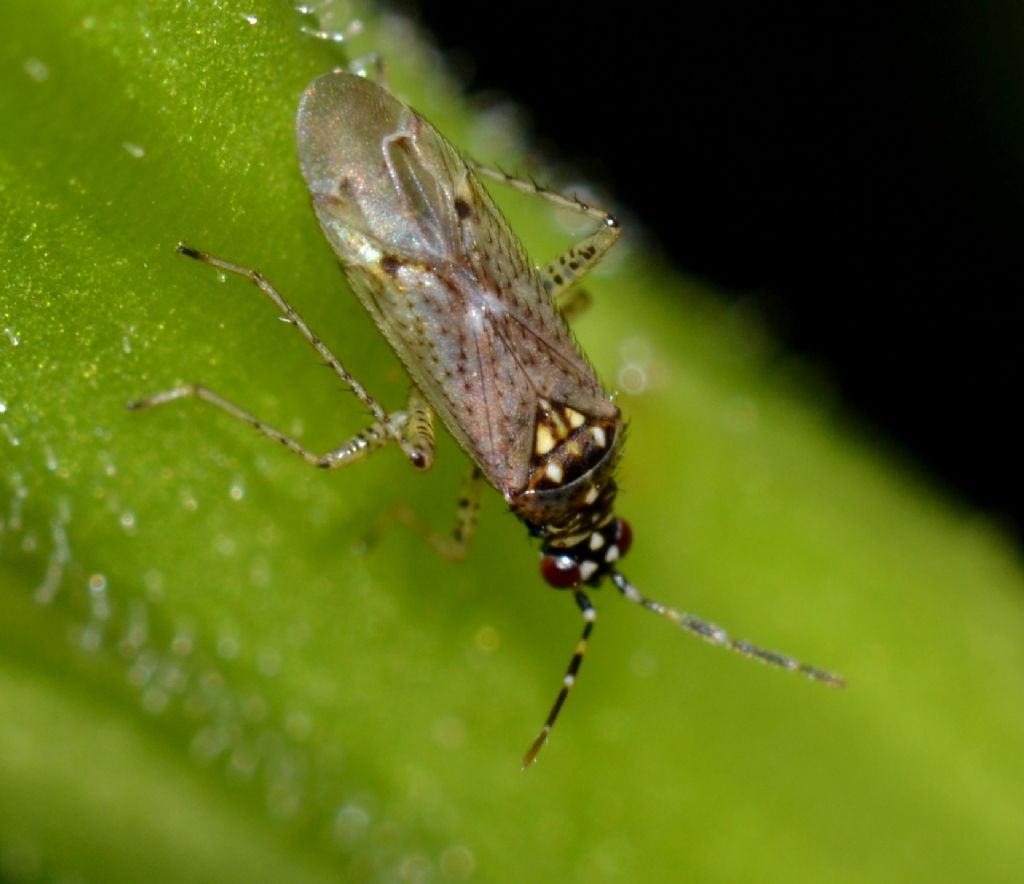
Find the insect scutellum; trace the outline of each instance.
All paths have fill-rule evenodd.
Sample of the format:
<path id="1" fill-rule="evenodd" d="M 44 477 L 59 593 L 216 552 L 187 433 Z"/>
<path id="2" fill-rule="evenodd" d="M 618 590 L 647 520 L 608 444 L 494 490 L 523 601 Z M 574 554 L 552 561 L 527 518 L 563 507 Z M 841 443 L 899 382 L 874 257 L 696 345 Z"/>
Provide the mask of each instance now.
<path id="1" fill-rule="evenodd" d="M 316 216 L 350 283 L 409 374 L 412 384 L 406 409 L 386 412 L 261 273 L 180 244 L 179 253 L 219 269 L 246 277 L 259 288 L 372 415 L 372 424 L 328 453 L 318 454 L 201 384 L 184 384 L 128 404 L 135 411 L 189 397 L 200 399 L 245 422 L 317 467 L 338 470 L 393 441 L 419 470 L 429 468 L 434 458 L 433 415 L 437 415 L 472 461 L 451 538 L 439 538 L 406 513 L 398 516 L 425 534 L 440 552 L 460 558 L 475 530 L 482 481 L 492 484 L 540 543 L 541 574 L 550 586 L 571 591 L 585 623 L 551 712 L 523 760 L 528 767 L 544 745 L 578 673 L 597 614 L 587 592 L 609 579 L 622 595 L 712 643 L 829 684 L 843 684 L 840 677 L 727 636 L 719 627 L 644 597 L 616 568 L 633 541 L 629 523 L 615 515 L 616 471 L 626 427 L 613 397 L 606 392 L 567 326 L 566 315 L 576 315 L 586 302 L 577 284 L 616 242 L 620 231 L 615 219 L 604 211 L 466 160 L 433 126 L 379 84 L 351 73 L 337 70 L 314 81 L 303 94 L 297 118 L 298 154 Z M 479 178 L 491 178 L 591 217 L 595 230 L 545 268 L 535 268 Z"/>

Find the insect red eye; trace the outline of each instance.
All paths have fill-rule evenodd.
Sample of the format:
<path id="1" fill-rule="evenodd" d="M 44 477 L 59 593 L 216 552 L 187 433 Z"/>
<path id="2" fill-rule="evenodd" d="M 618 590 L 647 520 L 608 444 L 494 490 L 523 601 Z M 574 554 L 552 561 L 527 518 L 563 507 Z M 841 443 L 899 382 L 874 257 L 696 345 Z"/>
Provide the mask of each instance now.
<path id="1" fill-rule="evenodd" d="M 630 549 L 632 542 L 632 531 L 629 523 L 625 520 L 621 518 L 617 520 L 617 533 L 615 542 L 619 551 L 620 557 L 625 555 Z"/>
<path id="2" fill-rule="evenodd" d="M 570 588 L 580 584 L 582 577 L 579 564 L 569 556 L 563 556 L 545 555 L 541 560 L 541 573 L 546 582 L 556 588 Z"/>

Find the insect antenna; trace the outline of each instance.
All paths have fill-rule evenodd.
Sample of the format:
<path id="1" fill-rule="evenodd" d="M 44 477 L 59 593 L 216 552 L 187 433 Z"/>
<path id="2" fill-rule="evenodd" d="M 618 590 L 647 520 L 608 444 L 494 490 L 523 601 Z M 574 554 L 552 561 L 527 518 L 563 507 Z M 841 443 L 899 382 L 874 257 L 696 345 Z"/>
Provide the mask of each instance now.
<path id="1" fill-rule="evenodd" d="M 690 614 L 678 611 L 642 595 L 621 573 L 615 571 L 611 573 L 612 581 L 625 598 L 662 616 L 684 629 L 715 645 L 721 646 L 747 657 L 755 659 L 777 668 L 800 673 L 810 679 L 839 687 L 845 686 L 845 680 L 842 676 L 800 662 L 795 659 L 781 653 L 761 648 L 745 641 L 733 639 L 720 627 Z"/>
<path id="2" fill-rule="evenodd" d="M 588 645 L 589 638 L 596 620 L 596 610 L 585 593 L 578 589 L 574 594 L 576 602 L 580 609 L 584 620 L 584 627 L 563 679 L 563 684 L 540 732 L 523 758 L 522 769 L 528 768 L 534 761 L 546 742 L 549 734 L 575 681 Z"/>

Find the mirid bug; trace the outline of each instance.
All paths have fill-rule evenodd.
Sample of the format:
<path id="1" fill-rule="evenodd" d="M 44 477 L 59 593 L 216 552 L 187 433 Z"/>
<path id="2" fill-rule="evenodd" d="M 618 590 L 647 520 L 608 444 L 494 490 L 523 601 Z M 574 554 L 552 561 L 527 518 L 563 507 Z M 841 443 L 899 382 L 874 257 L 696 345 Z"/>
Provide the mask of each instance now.
<path id="1" fill-rule="evenodd" d="M 631 548 L 629 523 L 615 515 L 615 470 L 623 445 L 626 424 L 569 330 L 566 317 L 580 305 L 578 282 L 618 240 L 619 228 L 611 214 L 466 161 L 432 125 L 378 83 L 338 70 L 314 81 L 303 94 L 297 117 L 298 154 L 316 216 L 351 285 L 408 372 L 412 385 L 406 410 L 387 413 L 359 383 L 261 274 L 180 244 L 181 254 L 253 281 L 373 415 L 372 426 L 321 456 L 200 384 L 182 385 L 128 405 L 136 410 L 188 397 L 200 398 L 246 422 L 319 468 L 338 469 L 393 441 L 416 468 L 427 469 L 434 459 L 433 417 L 435 413 L 473 462 L 451 540 L 434 539 L 437 547 L 452 556 L 461 555 L 475 528 L 482 479 L 491 484 L 540 543 L 540 574 L 553 588 L 570 590 L 585 622 L 556 700 L 522 764 L 529 767 L 545 743 L 578 674 L 597 615 L 588 593 L 607 579 L 626 597 L 714 644 L 828 684 L 842 685 L 841 677 L 732 638 L 715 625 L 646 598 L 618 571 L 618 562 Z M 596 229 L 543 270 L 534 267 L 480 180 L 482 174 L 594 218 Z"/>

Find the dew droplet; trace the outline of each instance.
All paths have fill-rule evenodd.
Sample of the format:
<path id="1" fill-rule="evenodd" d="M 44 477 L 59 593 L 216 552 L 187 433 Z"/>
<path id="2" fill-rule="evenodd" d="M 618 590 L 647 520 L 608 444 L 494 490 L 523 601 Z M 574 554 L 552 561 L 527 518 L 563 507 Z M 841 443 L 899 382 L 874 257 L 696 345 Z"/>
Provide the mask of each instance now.
<path id="1" fill-rule="evenodd" d="M 190 632 L 180 631 L 173 636 L 170 646 L 171 652 L 176 656 L 180 658 L 184 658 L 190 655 L 194 648 L 194 640 Z"/>
<path id="2" fill-rule="evenodd" d="M 434 741 L 444 749 L 457 749 L 465 744 L 465 726 L 463 720 L 455 716 L 448 715 L 437 719 L 432 725 L 431 732 Z"/>
<path id="3" fill-rule="evenodd" d="M 477 649 L 483 652 L 488 653 L 495 651 L 500 646 L 500 634 L 494 627 L 488 626 L 484 626 L 479 629 L 474 637 L 474 642 Z"/>
<path id="4" fill-rule="evenodd" d="M 152 603 L 157 604 L 163 601 L 165 597 L 165 575 L 160 571 L 152 568 L 145 571 L 143 575 L 143 583 L 146 594 L 146 599 Z"/>
<path id="5" fill-rule="evenodd" d="M 228 764 L 229 772 L 233 775 L 242 779 L 250 779 L 258 767 L 258 754 L 250 746 L 236 746 L 231 753 Z"/>
<path id="6" fill-rule="evenodd" d="M 238 638 L 233 635 L 226 634 L 219 637 L 217 643 L 217 651 L 220 657 L 226 660 L 233 659 L 238 656 L 240 649 L 240 644 Z"/>
<path id="7" fill-rule="evenodd" d="M 206 727 L 198 731 L 191 740 L 190 750 L 193 756 L 201 763 L 208 763 L 215 759 L 226 748 L 228 741 L 225 734 L 218 728 L 212 727 Z"/>
<path id="8" fill-rule="evenodd" d="M 133 535 L 137 534 L 137 524 L 135 514 L 130 510 L 123 511 L 119 517 L 119 522 L 122 528 L 125 530 L 126 534 Z"/>
<path id="9" fill-rule="evenodd" d="M 101 627 L 97 623 L 92 623 L 82 630 L 79 639 L 79 644 L 82 649 L 89 652 L 95 652 L 101 647 L 103 635 Z"/>
<path id="10" fill-rule="evenodd" d="M 225 534 L 217 536 L 213 542 L 213 547 L 218 554 L 225 557 L 230 557 L 236 552 L 237 546 L 237 541 L 235 537 Z"/>
<path id="11" fill-rule="evenodd" d="M 257 666 L 261 674 L 267 677 L 271 677 L 275 676 L 280 672 L 282 660 L 280 653 L 272 649 L 265 649 L 260 651 L 257 657 Z"/>
<path id="12" fill-rule="evenodd" d="M 369 827 L 370 817 L 366 810 L 358 804 L 352 803 L 344 806 L 338 810 L 334 817 L 333 834 L 336 840 L 343 846 L 351 846 L 364 838 Z"/>
<path id="13" fill-rule="evenodd" d="M 429 859 L 421 854 L 411 854 L 403 857 L 398 865 L 398 874 L 401 881 L 411 884 L 418 884 L 429 881 L 433 878 L 433 866 Z"/>
<path id="14" fill-rule="evenodd" d="M 278 819 L 287 819 L 293 817 L 301 807 L 301 794 L 291 777 L 286 775 L 278 778 L 269 785 L 267 797 L 267 806 L 271 815 Z"/>
<path id="15" fill-rule="evenodd" d="M 439 864 L 442 875 L 450 880 L 465 880 L 471 877 L 475 869 L 475 857 L 472 850 L 464 845 L 452 845 L 444 850 L 441 854 Z"/>
<path id="16" fill-rule="evenodd" d="M 142 705 L 144 710 L 152 714 L 161 714 L 166 710 L 169 704 L 169 696 L 161 687 L 153 686 L 144 691 L 142 697 Z"/>
<path id="17" fill-rule="evenodd" d="M 295 711 L 288 714 L 285 723 L 285 731 L 289 738 L 297 742 L 305 741 L 309 736 L 313 728 L 312 720 L 306 712 Z"/>
<path id="18" fill-rule="evenodd" d="M 625 393 L 632 395 L 641 395 L 648 387 L 648 379 L 645 366 L 636 362 L 627 362 L 620 367 L 617 376 L 617 386 Z"/>
<path id="19" fill-rule="evenodd" d="M 29 77 L 35 82 L 40 83 L 47 81 L 50 75 L 50 69 L 45 63 L 38 59 L 30 56 L 23 61 L 23 68 Z"/>

